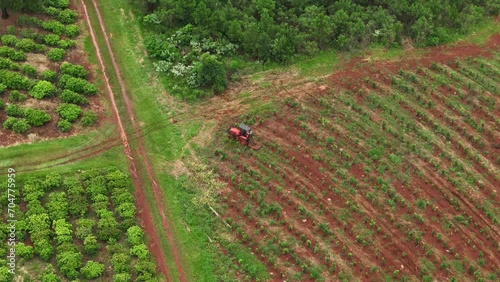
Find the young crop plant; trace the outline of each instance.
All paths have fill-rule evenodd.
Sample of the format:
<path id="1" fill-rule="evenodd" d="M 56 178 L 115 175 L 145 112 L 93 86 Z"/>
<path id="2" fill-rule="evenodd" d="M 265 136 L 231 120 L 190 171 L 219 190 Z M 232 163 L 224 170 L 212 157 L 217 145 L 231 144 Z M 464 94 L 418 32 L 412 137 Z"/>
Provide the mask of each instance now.
<path id="1" fill-rule="evenodd" d="M 73 38 L 79 35 L 80 34 L 80 30 L 78 26 L 73 24 L 71 24 L 66 26 L 64 31 L 65 35 L 69 38 Z"/>
<path id="2" fill-rule="evenodd" d="M 18 63 L 14 63 L 11 59 L 7 58 L 0 57 L 0 69 L 13 70 L 19 70 L 20 68 L 19 64 Z"/>
<path id="3" fill-rule="evenodd" d="M 83 66 L 67 62 L 63 62 L 60 66 L 60 68 L 61 74 L 65 74 L 78 78 L 86 79 L 88 75 L 87 71 Z"/>
<path id="4" fill-rule="evenodd" d="M 52 48 L 47 54 L 48 58 L 53 61 L 58 62 L 63 60 L 65 54 L 65 50 L 60 48 Z"/>
<path id="5" fill-rule="evenodd" d="M 8 46 L 16 46 L 17 42 L 18 42 L 18 38 L 16 36 L 12 35 L 4 35 L 2 36 L 1 37 L 1 41 L 3 45 Z"/>
<path id="6" fill-rule="evenodd" d="M 38 76 L 38 72 L 37 72 L 36 68 L 28 64 L 23 64 L 20 68 L 23 73 L 32 78 L 36 78 Z"/>
<path id="7" fill-rule="evenodd" d="M 80 78 L 77 78 L 67 74 L 63 74 L 60 78 L 59 80 L 59 84 L 62 88 L 87 95 L 92 95 L 96 94 L 98 90 L 96 86 L 94 84 L 90 83 L 84 79 Z"/>
<path id="8" fill-rule="evenodd" d="M 16 133 L 21 134 L 23 134 L 27 132 L 31 127 L 26 119 L 22 118 L 9 117 L 4 123 L 3 126 L 6 129 L 10 129 Z"/>
<path id="9" fill-rule="evenodd" d="M 78 16 L 77 12 L 74 11 L 70 9 L 65 9 L 61 11 L 60 11 L 57 17 L 60 22 L 64 24 L 72 24 L 76 22 Z"/>
<path id="10" fill-rule="evenodd" d="M 44 21 L 41 25 L 41 27 L 45 30 L 50 31 L 58 35 L 62 35 L 65 31 L 66 30 L 66 26 L 60 22 L 56 20 L 50 20 L 48 21 Z"/>
<path id="11" fill-rule="evenodd" d="M 50 115 L 48 115 L 45 111 L 37 109 L 30 108 L 26 108 L 24 112 L 24 115 L 30 125 L 35 126 L 41 126 L 46 123 L 50 121 Z"/>
<path id="12" fill-rule="evenodd" d="M 37 44 L 35 43 L 33 39 L 25 38 L 18 41 L 15 46 L 22 51 L 27 52 L 33 52 L 37 50 L 38 48 Z"/>
<path id="13" fill-rule="evenodd" d="M 52 82 L 52 83 L 56 82 L 57 77 L 57 73 L 54 71 L 50 70 L 46 70 L 41 73 L 41 79 L 46 80 L 44 81 Z"/>
<path id="14" fill-rule="evenodd" d="M 72 126 L 71 122 L 68 121 L 64 119 L 61 119 L 58 123 L 57 125 L 61 132 L 69 132 L 71 130 Z"/>
<path id="15" fill-rule="evenodd" d="M 59 115 L 63 119 L 70 122 L 73 122 L 78 119 L 78 118 L 82 112 L 82 108 L 79 106 L 72 104 L 63 103 L 57 107 L 56 111 Z"/>
<path id="16" fill-rule="evenodd" d="M 14 104 L 11 104 L 6 107 L 6 113 L 8 116 L 15 117 L 24 117 L 24 109 L 19 106 Z"/>
<path id="17" fill-rule="evenodd" d="M 44 41 L 47 45 L 52 46 L 58 46 L 59 40 L 60 40 L 60 36 L 56 34 L 48 34 L 44 36 Z"/>
<path id="18" fill-rule="evenodd" d="M 76 41 L 69 39 L 62 39 L 64 40 L 60 40 L 57 45 L 58 47 L 67 50 L 65 49 L 70 49 L 75 47 L 76 45 Z"/>
<path id="19" fill-rule="evenodd" d="M 29 95 L 37 99 L 42 99 L 47 96 L 50 97 L 55 96 L 57 90 L 55 86 L 50 82 L 44 80 L 40 80 L 42 81 L 37 82 L 29 92 Z"/>
<path id="20" fill-rule="evenodd" d="M 30 86 L 30 80 L 27 78 L 16 72 L 9 71 L 5 70 L 0 70 L 0 83 L 1 83 L 5 85 L 10 89 L 17 90 L 28 90 Z"/>
<path id="21" fill-rule="evenodd" d="M 69 103 L 81 105 L 85 105 L 89 102 L 87 98 L 77 93 L 67 89 L 63 90 L 60 96 L 61 100 L 65 103 Z"/>
<path id="22" fill-rule="evenodd" d="M 96 113 L 92 111 L 85 111 L 82 116 L 81 123 L 82 125 L 87 127 L 92 126 L 96 123 L 98 117 Z"/>

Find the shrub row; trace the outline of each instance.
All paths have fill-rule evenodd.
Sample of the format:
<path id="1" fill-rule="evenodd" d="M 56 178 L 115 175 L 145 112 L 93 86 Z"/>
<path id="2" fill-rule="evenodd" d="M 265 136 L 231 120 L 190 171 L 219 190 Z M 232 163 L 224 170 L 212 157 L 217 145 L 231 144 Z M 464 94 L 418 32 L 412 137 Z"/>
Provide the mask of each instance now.
<path id="1" fill-rule="evenodd" d="M 76 92 L 81 93 L 87 95 L 92 95 L 96 94 L 98 90 L 96 86 L 94 84 L 90 83 L 84 79 L 80 78 L 77 78 L 67 74 L 63 74 L 60 78 L 59 80 L 59 84 L 63 89 L 67 89 Z"/>
<path id="2" fill-rule="evenodd" d="M 29 95 L 37 99 L 41 99 L 47 96 L 55 96 L 57 92 L 56 86 L 51 83 L 51 82 L 43 80 L 37 82 L 29 92 Z"/>
<path id="3" fill-rule="evenodd" d="M 11 59 L 7 58 L 0 57 L 0 69 L 18 70 L 20 69 L 20 68 L 19 64 L 12 61 Z"/>
<path id="4" fill-rule="evenodd" d="M 6 46 L 1 46 L 0 49 L 0 57 L 3 57 L 8 58 L 14 61 L 24 61 L 26 60 L 26 56 L 24 52 L 22 51 L 17 51 L 14 49 L 10 47 Z"/>
<path id="5" fill-rule="evenodd" d="M 22 118 L 9 117 L 3 124 L 4 129 L 10 129 L 14 131 L 16 133 L 22 134 L 27 132 L 31 127 L 26 119 Z"/>
<path id="6" fill-rule="evenodd" d="M 25 77 L 18 73 L 7 70 L 0 70 L 0 83 L 2 83 L 8 87 L 9 89 L 20 90 L 28 90 L 30 87 L 30 80 L 26 77 Z"/>
<path id="7" fill-rule="evenodd" d="M 41 126 L 51 120 L 50 116 L 44 111 L 39 109 L 29 108 L 23 108 L 14 104 L 12 104 L 6 107 L 6 112 L 9 117 L 22 118 L 26 119 L 29 125 L 36 126 Z"/>
<path id="8" fill-rule="evenodd" d="M 66 74 L 74 77 L 86 79 L 88 75 L 87 71 L 83 66 L 74 64 L 67 62 L 65 62 L 60 65 L 60 68 L 61 74 Z"/>

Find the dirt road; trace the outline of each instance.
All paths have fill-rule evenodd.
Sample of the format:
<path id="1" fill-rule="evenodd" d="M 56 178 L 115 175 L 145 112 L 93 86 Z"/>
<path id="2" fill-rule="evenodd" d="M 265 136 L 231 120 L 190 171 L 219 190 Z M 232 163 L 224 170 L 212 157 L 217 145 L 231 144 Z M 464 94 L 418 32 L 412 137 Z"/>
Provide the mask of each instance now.
<path id="1" fill-rule="evenodd" d="M 79 0 L 83 8 L 93 44 L 95 48 L 97 57 L 102 70 L 105 84 L 108 91 L 115 118 L 120 132 L 125 154 L 129 161 L 129 169 L 136 191 L 136 204 L 140 212 L 139 214 L 149 238 L 149 248 L 156 260 L 158 268 L 165 276 L 168 281 L 172 281 L 166 266 L 158 235 L 155 230 L 151 215 L 144 194 L 142 186 L 143 181 L 137 171 L 137 162 L 134 156 L 137 152 L 132 151 L 130 147 L 129 139 L 124 129 L 110 84 L 107 76 L 100 49 L 97 43 L 95 34 L 89 18 L 87 8 L 83 0 Z M 147 156 L 139 129 L 135 121 L 131 103 L 117 63 L 116 62 L 99 9 L 95 0 L 92 0 L 106 44 L 108 51 L 112 61 L 113 68 L 118 79 L 121 88 L 122 96 L 126 105 L 125 109 L 133 127 L 138 146 L 138 152 L 143 161 L 142 165 L 146 171 L 154 193 L 157 207 L 161 215 L 163 230 L 167 236 L 176 265 L 180 281 L 187 281 L 181 264 L 179 255 L 168 223 L 165 215 L 162 200 L 161 191 Z"/>

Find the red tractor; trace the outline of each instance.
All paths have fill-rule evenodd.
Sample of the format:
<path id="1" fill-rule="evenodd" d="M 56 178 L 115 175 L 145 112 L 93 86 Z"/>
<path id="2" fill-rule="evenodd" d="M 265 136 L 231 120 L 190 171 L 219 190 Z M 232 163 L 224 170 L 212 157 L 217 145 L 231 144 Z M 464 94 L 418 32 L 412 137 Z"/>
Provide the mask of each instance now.
<path id="1" fill-rule="evenodd" d="M 231 138 L 239 141 L 241 145 L 249 146 L 251 139 L 253 133 L 252 132 L 249 126 L 248 126 L 244 124 L 240 124 L 239 127 L 229 127 L 227 131 L 230 137 Z"/>

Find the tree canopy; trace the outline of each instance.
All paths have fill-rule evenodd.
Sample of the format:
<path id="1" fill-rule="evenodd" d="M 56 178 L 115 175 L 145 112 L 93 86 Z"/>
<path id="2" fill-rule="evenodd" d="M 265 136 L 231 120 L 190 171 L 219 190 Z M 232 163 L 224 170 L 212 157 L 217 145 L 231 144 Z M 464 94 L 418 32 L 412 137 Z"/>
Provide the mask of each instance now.
<path id="1" fill-rule="evenodd" d="M 352 0 L 330 1 L 305 0 L 301 1 L 279 0 L 254 0 L 250 1 L 232 0 L 163 0 L 159 1 L 143 0 L 133 0 L 142 10 L 144 14 L 143 21 L 149 34 L 145 38 L 149 56 L 155 60 L 155 66 L 158 71 L 169 72 L 176 77 L 184 77 L 188 84 L 198 87 L 209 88 L 217 92 L 225 88 L 225 80 L 218 79 L 225 73 L 218 70 L 217 62 L 234 55 L 263 62 L 273 61 L 281 63 L 288 63 L 298 56 L 313 55 L 322 50 L 331 49 L 341 50 L 360 49 L 375 44 L 389 48 L 401 45 L 404 40 L 418 46 L 438 45 L 453 40 L 455 35 L 467 32 L 490 15 L 498 15 L 500 8 L 500 0 L 431 1 L 427 0 Z M 225 64 L 226 71 L 231 69 L 230 64 Z M 231 76 L 231 71 L 227 71 L 227 76 Z"/>

